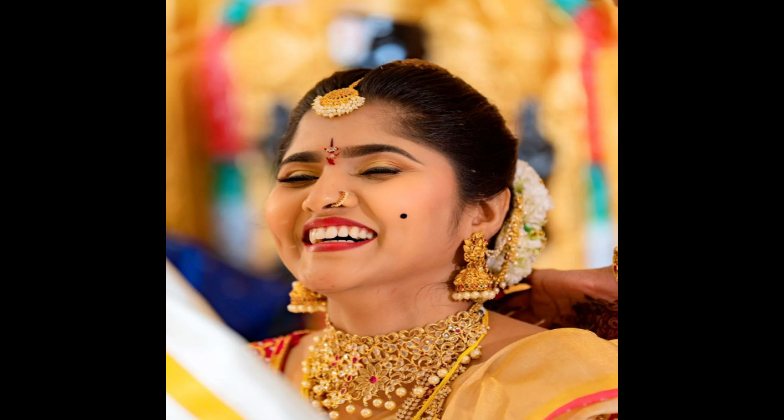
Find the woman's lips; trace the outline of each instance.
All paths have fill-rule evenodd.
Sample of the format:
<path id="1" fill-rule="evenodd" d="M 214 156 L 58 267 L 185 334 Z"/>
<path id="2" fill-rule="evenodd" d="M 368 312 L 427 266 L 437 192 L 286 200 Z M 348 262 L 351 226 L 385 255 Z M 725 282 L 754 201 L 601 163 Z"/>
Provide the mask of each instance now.
<path id="1" fill-rule="evenodd" d="M 359 247 L 371 242 L 375 241 L 375 238 L 371 239 L 358 242 L 328 242 L 313 244 L 305 242 L 305 249 L 312 252 L 322 252 L 339 251 L 351 249 Z"/>

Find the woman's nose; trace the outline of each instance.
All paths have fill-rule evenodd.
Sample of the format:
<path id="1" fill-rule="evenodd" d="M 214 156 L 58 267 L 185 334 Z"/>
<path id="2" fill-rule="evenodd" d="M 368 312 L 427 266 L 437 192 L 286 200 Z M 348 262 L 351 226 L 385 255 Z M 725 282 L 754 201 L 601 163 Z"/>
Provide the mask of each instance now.
<path id="1" fill-rule="evenodd" d="M 340 209 L 354 207 L 358 201 L 356 195 L 351 192 L 348 186 L 348 178 L 346 177 L 333 174 L 327 175 L 323 174 L 316 182 L 302 205 L 303 210 L 308 211 L 315 214 L 327 212 L 340 212 Z M 333 208 L 333 204 L 337 204 L 342 201 L 341 205 Z M 342 198 L 345 194 L 345 199 Z"/>

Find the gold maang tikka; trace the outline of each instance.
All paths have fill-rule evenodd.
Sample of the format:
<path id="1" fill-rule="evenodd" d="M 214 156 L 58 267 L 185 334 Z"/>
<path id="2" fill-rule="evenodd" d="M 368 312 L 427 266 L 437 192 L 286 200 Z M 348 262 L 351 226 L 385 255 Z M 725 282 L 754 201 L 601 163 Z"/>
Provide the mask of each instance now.
<path id="1" fill-rule="evenodd" d="M 457 301 L 464 300 L 473 300 L 479 302 L 491 300 L 503 289 L 507 287 L 506 278 L 509 266 L 517 257 L 517 245 L 520 233 L 520 225 L 522 221 L 524 208 L 522 194 L 514 194 L 514 210 L 502 228 L 501 234 L 506 236 L 507 241 L 503 249 L 487 251 L 487 242 L 482 232 L 477 232 L 464 241 L 464 258 L 468 265 L 456 276 L 454 283 L 455 291 L 452 295 L 452 299 Z M 503 252 L 504 260 L 498 273 L 494 275 L 488 270 L 486 258 L 487 255 L 497 255 Z"/>
<path id="2" fill-rule="evenodd" d="M 289 295 L 291 303 L 286 308 L 293 313 L 305 313 L 326 312 L 326 306 L 327 302 L 326 297 L 307 288 L 298 281 L 294 281 L 292 284 L 292 290 Z"/>
<path id="3" fill-rule="evenodd" d="M 323 96 L 317 96 L 312 103 L 312 107 L 318 115 L 325 117 L 331 118 L 347 114 L 357 109 L 365 103 L 365 98 L 360 96 L 358 91 L 355 88 L 362 79 L 358 79 L 347 88 L 336 89 Z"/>

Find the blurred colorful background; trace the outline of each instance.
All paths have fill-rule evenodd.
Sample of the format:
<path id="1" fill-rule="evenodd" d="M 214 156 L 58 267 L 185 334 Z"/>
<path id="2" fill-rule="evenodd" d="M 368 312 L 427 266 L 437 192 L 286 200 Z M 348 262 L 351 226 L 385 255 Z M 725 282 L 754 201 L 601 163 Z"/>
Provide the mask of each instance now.
<path id="1" fill-rule="evenodd" d="M 274 181 L 271 162 L 288 120 L 288 112 L 316 82 L 337 70 L 354 67 L 375 67 L 401 58 L 422 58 L 438 64 L 464 79 L 498 106 L 513 132 L 521 139 L 519 157 L 528 161 L 546 182 L 555 203 L 547 227 L 548 243 L 535 268 L 577 269 L 609 266 L 618 236 L 618 8 L 611 1 L 559 0 L 276 0 L 166 0 L 166 206 L 167 256 L 229 325 L 250 341 L 285 333 L 304 326 L 303 318 L 285 311 L 292 278 L 280 262 L 263 217 L 266 198 Z"/>

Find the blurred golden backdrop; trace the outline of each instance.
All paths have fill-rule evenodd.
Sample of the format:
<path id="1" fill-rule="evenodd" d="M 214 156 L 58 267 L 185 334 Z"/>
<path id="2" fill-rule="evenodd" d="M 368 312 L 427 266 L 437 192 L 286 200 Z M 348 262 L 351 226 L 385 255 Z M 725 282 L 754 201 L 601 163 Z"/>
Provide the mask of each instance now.
<path id="1" fill-rule="evenodd" d="M 618 9 L 609 1 L 491 0 L 326 1 L 224 2 L 213 0 L 167 0 L 167 230 L 195 239 L 225 254 L 236 264 L 256 272 L 270 272 L 280 267 L 275 248 L 263 221 L 264 202 L 273 182 L 269 152 L 280 133 L 281 109 L 291 108 L 317 81 L 346 66 L 347 56 L 368 40 L 361 30 L 369 24 L 392 23 L 405 31 L 402 38 L 421 33 L 423 58 L 441 65 L 476 88 L 498 106 L 513 131 L 527 141 L 525 133 L 532 133 L 551 147 L 553 159 L 546 182 L 555 203 L 547 227 L 549 243 L 535 267 L 572 269 L 611 264 L 612 247 L 617 244 L 618 196 Z M 224 188 L 241 190 L 241 204 L 217 204 L 230 195 Z M 228 147 L 210 137 L 232 138 L 238 144 Z M 234 164 L 238 175 L 232 175 L 226 163 Z"/>

